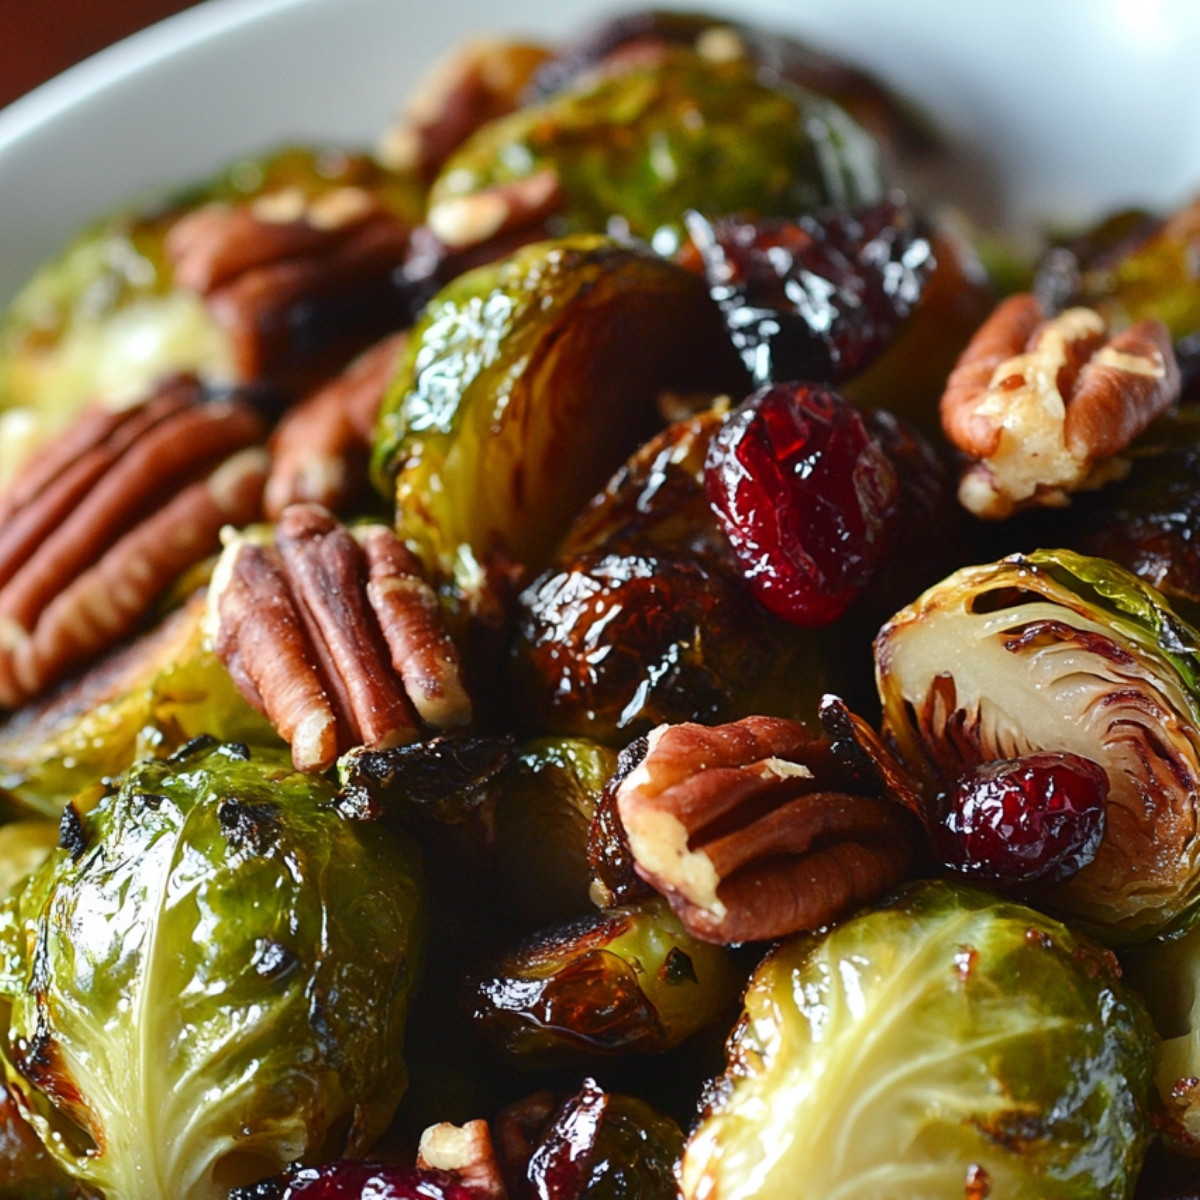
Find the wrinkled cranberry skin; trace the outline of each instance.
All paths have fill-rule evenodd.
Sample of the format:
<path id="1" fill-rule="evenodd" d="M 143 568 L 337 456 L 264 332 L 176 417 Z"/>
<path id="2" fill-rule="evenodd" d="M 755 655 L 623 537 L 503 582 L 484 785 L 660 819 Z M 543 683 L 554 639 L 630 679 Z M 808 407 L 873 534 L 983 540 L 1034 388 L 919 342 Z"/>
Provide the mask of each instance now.
<path id="1" fill-rule="evenodd" d="M 229 1200 L 363 1200 L 364 1196 L 372 1200 L 482 1200 L 480 1193 L 465 1187 L 451 1175 L 440 1171 L 418 1170 L 390 1164 L 374 1164 L 345 1160 L 314 1167 L 293 1167 L 280 1177 L 247 1187 L 233 1189 Z"/>
<path id="2" fill-rule="evenodd" d="M 1104 833 L 1108 777 L 1101 766 L 1076 754 L 1047 752 L 984 764 L 965 775 L 958 783 L 936 834 L 937 847 L 947 867 L 999 884 L 1060 883 L 1092 861 Z"/>
<path id="3" fill-rule="evenodd" d="M 799 378 L 837 384 L 861 372 L 885 351 L 916 305 L 935 266 L 931 242 L 910 211 L 894 198 L 857 212 L 755 220 L 731 217 L 711 223 L 693 213 L 687 218 L 693 251 L 701 260 L 712 296 L 722 311 L 735 345 L 756 384 Z"/>
<path id="4" fill-rule="evenodd" d="M 898 505 L 899 487 L 893 464 L 867 429 L 859 412 L 831 390 L 813 384 L 780 384 L 755 392 L 731 417 L 712 440 L 705 465 L 706 495 L 733 549 L 749 588 L 766 608 L 793 624 L 811 627 L 826 625 L 842 614 L 868 582 L 886 547 L 888 528 Z"/>

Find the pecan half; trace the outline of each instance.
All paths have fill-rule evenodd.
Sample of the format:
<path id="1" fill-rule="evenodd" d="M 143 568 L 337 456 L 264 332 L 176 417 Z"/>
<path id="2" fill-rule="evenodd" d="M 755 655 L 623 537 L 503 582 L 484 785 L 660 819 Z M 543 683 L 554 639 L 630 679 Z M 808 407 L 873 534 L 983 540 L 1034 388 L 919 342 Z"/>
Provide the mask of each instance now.
<path id="1" fill-rule="evenodd" d="M 665 896 L 691 934 L 709 941 L 731 943 L 772 938 L 826 924 L 858 904 L 874 899 L 904 878 L 916 861 L 919 832 L 912 814 L 887 795 L 863 794 L 861 780 L 836 759 L 828 742 L 814 740 L 802 726 L 778 718 L 752 717 L 714 728 L 691 724 L 657 727 L 648 737 L 646 757 L 617 788 L 616 804 L 638 874 Z"/>
<path id="2" fill-rule="evenodd" d="M 426 219 L 429 228 L 442 245 L 453 250 L 461 250 L 502 238 L 519 230 L 538 227 L 561 207 L 563 194 L 558 173 L 552 168 L 546 168 L 524 178 L 488 187 L 461 196 L 447 196 L 430 206 Z"/>
<path id="3" fill-rule="evenodd" d="M 462 44 L 434 65 L 412 94 L 395 124 L 386 132 L 378 148 L 378 159 L 393 170 L 418 174 L 430 181 L 451 152 L 479 127 L 514 110 L 538 68 L 550 57 L 546 49 L 532 44 L 477 37 Z"/>
<path id="4" fill-rule="evenodd" d="M 243 382 L 266 381 L 286 391 L 305 385 L 386 330 L 406 322 L 409 300 L 394 279 L 408 249 L 410 229 L 369 190 L 347 185 L 311 198 L 295 187 L 267 193 L 246 204 L 209 203 L 178 219 L 167 236 L 166 251 L 177 287 L 199 293 L 216 322 L 228 333 L 237 378 Z"/>
<path id="5" fill-rule="evenodd" d="M 370 525 L 349 530 L 318 504 L 296 504 L 284 510 L 271 538 L 253 531 L 229 536 L 209 590 L 209 629 L 215 649 L 248 702 L 264 712 L 291 747 L 298 770 L 325 770 L 341 751 L 356 747 L 385 748 L 417 740 L 424 724 L 440 730 L 468 724 L 472 707 L 462 683 L 458 653 L 440 622 L 438 602 L 412 555 L 386 526 Z"/>
<path id="6" fill-rule="evenodd" d="M 1000 519 L 1023 507 L 1064 505 L 1070 492 L 1096 487 L 1128 471 L 1119 453 L 1180 395 L 1180 377 L 1169 333 L 1160 321 L 1143 321 L 1113 336 L 1100 315 L 1089 308 L 1073 308 L 1048 321 L 1034 295 L 1018 295 L 1003 302 L 975 335 L 949 378 L 941 403 L 942 427 L 951 441 L 972 461 L 960 481 L 959 501 L 977 516 Z"/>
<path id="7" fill-rule="evenodd" d="M 193 378 L 169 379 L 146 404 L 118 412 L 90 408 L 66 434 L 32 461 L 0 498 L 0 704 L 14 708 L 43 690 L 71 667 L 116 644 L 131 633 L 166 587 L 187 568 L 218 549 L 221 526 L 258 519 L 266 470 L 265 426 L 254 410 L 241 401 L 208 401 Z"/>
<path id="8" fill-rule="evenodd" d="M 286 413 L 273 433 L 270 445 L 272 460 L 264 501 L 267 517 L 275 521 L 291 503 L 312 502 L 338 512 L 366 490 L 368 458 L 375 433 L 375 420 L 406 339 L 403 333 L 388 337 L 365 352 L 340 375 L 301 401 Z"/>

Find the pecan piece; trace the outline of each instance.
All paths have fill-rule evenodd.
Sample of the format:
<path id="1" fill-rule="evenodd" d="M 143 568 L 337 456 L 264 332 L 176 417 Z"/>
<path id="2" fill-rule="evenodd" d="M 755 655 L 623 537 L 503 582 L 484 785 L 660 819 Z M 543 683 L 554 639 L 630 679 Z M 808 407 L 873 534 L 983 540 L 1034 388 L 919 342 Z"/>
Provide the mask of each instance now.
<path id="1" fill-rule="evenodd" d="M 375 419 L 407 336 L 403 333 L 390 336 L 364 353 L 340 375 L 301 401 L 283 417 L 271 438 L 272 465 L 264 500 L 267 517 L 276 520 L 290 503 L 313 502 L 337 512 L 366 490 L 368 459 L 375 432 Z"/>
<path id="2" fill-rule="evenodd" d="M 436 1170 L 448 1173 L 459 1183 L 481 1197 L 491 1200 L 505 1200 L 507 1190 L 487 1122 L 476 1118 L 459 1127 L 445 1121 L 427 1128 L 420 1137 L 416 1165 L 419 1170 Z"/>
<path id="3" fill-rule="evenodd" d="M 412 94 L 395 124 L 386 132 L 378 148 L 378 159 L 394 171 L 417 173 L 431 181 L 451 152 L 479 127 L 514 110 L 538 68 L 550 57 L 546 49 L 532 44 L 477 37 L 461 45 L 434 65 Z"/>
<path id="4" fill-rule="evenodd" d="M 148 403 L 118 412 L 89 409 L 70 432 L 26 466 L 0 500 L 0 704 L 14 708 L 43 690 L 71 667 L 111 647 L 131 633 L 166 587 L 189 567 L 217 549 L 222 525 L 257 519 L 266 471 L 265 425 L 243 401 L 208 401 L 193 378 L 167 380 Z"/>
<path id="5" fill-rule="evenodd" d="M 886 794 L 866 794 L 862 779 L 836 759 L 827 742 L 814 740 L 802 726 L 778 718 L 752 717 L 714 728 L 691 724 L 658 727 L 648 736 L 646 756 L 616 789 L 616 805 L 637 873 L 665 896 L 690 933 L 707 941 L 731 943 L 772 938 L 824 925 L 859 904 L 876 898 L 905 877 L 916 861 L 918 834 L 913 815 Z"/>
<path id="6" fill-rule="evenodd" d="M 490 242 L 523 229 L 535 228 L 559 210 L 564 199 L 558 171 L 548 167 L 524 178 L 484 188 L 468 194 L 446 197 L 431 206 L 426 217 L 428 227 L 442 245 L 453 250 L 460 250 Z"/>
<path id="7" fill-rule="evenodd" d="M 167 234 L 166 251 L 177 287 L 200 294 L 213 318 L 228 334 L 238 380 L 268 382 L 287 391 L 321 377 L 329 367 L 389 329 L 407 321 L 410 301 L 395 276 L 408 251 L 411 228 L 385 207 L 378 197 L 363 188 L 347 185 L 311 198 L 295 187 L 264 194 L 247 204 L 209 203 L 180 218 Z"/>
<path id="8" fill-rule="evenodd" d="M 1070 492 L 1098 487 L 1128 471 L 1119 453 L 1180 396 L 1180 377 L 1169 333 L 1160 321 L 1144 321 L 1111 336 L 1102 316 L 1089 308 L 1072 308 L 1047 321 L 1035 296 L 1019 294 L 1004 301 L 978 331 L 951 374 L 941 402 L 941 420 L 947 436 L 971 462 L 960 481 L 959 501 L 978 517 L 1003 518 L 1024 507 L 1065 505 Z"/>
<path id="9" fill-rule="evenodd" d="M 318 504 L 295 504 L 284 510 L 270 540 L 254 531 L 230 535 L 209 591 L 209 630 L 216 651 L 247 700 L 267 716 L 290 746 L 298 770 L 321 771 L 331 766 L 340 751 L 362 746 L 379 749 L 406 744 L 422 736 L 422 723 L 438 730 L 459 727 L 471 721 L 471 704 L 462 683 L 458 653 L 439 621 L 436 596 L 421 576 L 415 559 L 386 526 L 366 526 L 350 531 Z"/>

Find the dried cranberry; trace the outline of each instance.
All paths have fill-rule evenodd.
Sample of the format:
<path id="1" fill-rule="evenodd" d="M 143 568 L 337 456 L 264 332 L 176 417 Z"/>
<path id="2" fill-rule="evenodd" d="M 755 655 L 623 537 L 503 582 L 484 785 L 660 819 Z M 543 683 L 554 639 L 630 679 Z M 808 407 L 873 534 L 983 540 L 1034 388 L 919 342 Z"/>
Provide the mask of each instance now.
<path id="1" fill-rule="evenodd" d="M 292 1167 L 283 1176 L 248 1187 L 233 1189 L 229 1200 L 384 1200 L 481 1200 L 480 1194 L 462 1185 L 451 1175 L 445 1172 L 413 1169 L 391 1164 L 373 1164 L 345 1160 L 314 1167 Z"/>
<path id="2" fill-rule="evenodd" d="M 705 465 L 706 494 L 731 544 L 748 585 L 762 604 L 784 619 L 803 626 L 821 626 L 837 618 L 864 588 L 885 549 L 887 528 L 898 503 L 898 484 L 894 468 L 877 441 L 870 436 L 859 413 L 836 393 L 816 385 L 788 384 L 762 389 L 736 410 L 711 442 Z"/>
<path id="3" fill-rule="evenodd" d="M 1057 883 L 1073 875 L 1094 858 L 1105 828 L 1105 803 L 1109 787 L 1106 771 L 1094 762 L 1074 754 L 1049 752 L 987 763 L 967 773 L 957 785 L 937 834 L 939 852 L 947 866 L 996 883 Z"/>
<path id="4" fill-rule="evenodd" d="M 898 329 L 915 306 L 935 265 L 931 243 L 909 210 L 893 198 L 860 212 L 759 220 L 725 218 L 711 224 L 695 213 L 688 216 L 688 230 L 703 265 L 711 293 L 723 312 L 734 342 L 756 384 L 798 378 L 838 383 L 861 371 L 889 346 Z"/>

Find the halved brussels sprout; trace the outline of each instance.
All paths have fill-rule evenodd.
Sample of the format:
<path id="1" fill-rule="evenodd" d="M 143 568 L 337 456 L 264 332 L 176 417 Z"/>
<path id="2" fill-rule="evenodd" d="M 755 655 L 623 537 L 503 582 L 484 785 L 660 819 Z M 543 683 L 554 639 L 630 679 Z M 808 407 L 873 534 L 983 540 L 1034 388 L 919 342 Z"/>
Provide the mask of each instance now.
<path id="1" fill-rule="evenodd" d="M 1093 862 L 1038 899 L 1065 914 L 1085 919 L 1110 941 L 1133 941 L 1186 928 L 1196 920 L 1200 904 L 1200 634 L 1181 620 L 1155 591 L 1115 564 L 1064 551 L 1042 551 L 958 571 L 887 622 L 875 643 L 877 681 L 887 730 L 908 765 L 925 778 L 931 799 L 973 765 L 1043 751 L 1071 752 L 1100 764 L 1110 777 L 1105 832 Z"/>
<path id="2" fill-rule="evenodd" d="M 421 906 L 418 865 L 412 850 L 377 825 L 345 821 L 334 808 L 332 786 L 293 771 L 284 753 L 228 744 L 140 764 L 90 812 L 67 808 L 61 846 L 0 909 L 0 996 L 8 1017 L 1 1046 L 9 1086 L 52 1154 L 68 1172 L 113 1200 L 219 1200 L 234 1186 L 277 1173 L 293 1160 L 366 1150 L 386 1125 L 406 1084 L 401 1042 L 418 941 Z"/>
<path id="3" fill-rule="evenodd" d="M 498 558 L 539 570 L 574 515 L 627 454 L 663 423 L 655 405 L 661 391 L 716 393 L 745 380 L 701 279 L 647 251 L 589 235 L 528 246 L 501 263 L 478 268 L 449 285 L 430 305 L 415 329 L 383 407 L 373 466 L 376 486 L 395 499 L 398 531 L 442 580 L 457 574 L 468 590 L 478 591 L 477 568 Z"/>
<path id="4" fill-rule="evenodd" d="M 770 954 L 753 975 L 744 997 L 745 1010 L 727 1045 L 728 1066 L 684 1152 L 680 1175 L 685 1200 L 828 1200 L 833 1197 L 951 1200 L 990 1195 L 1011 1200 L 1120 1200 L 1131 1196 L 1151 1130 L 1148 1100 L 1155 1037 L 1142 1007 L 1122 986 L 1110 956 L 1033 910 L 944 882 L 913 884 L 883 908 L 853 918 L 830 932 L 792 938 Z"/>
<path id="5" fill-rule="evenodd" d="M 568 1061 L 580 1056 L 666 1051 L 715 1021 L 735 999 L 740 981 L 726 949 L 697 940 L 687 933 L 664 900 L 658 898 L 597 913 L 542 932 L 502 959 L 494 972 L 476 982 L 472 991 L 472 1016 L 489 1040 L 506 1054 L 532 1064 Z"/>
<path id="6" fill-rule="evenodd" d="M 248 705 L 211 649 L 206 646 L 202 626 L 205 599 L 200 595 L 166 617 L 159 626 L 11 716 L 0 728 L 0 796 L 12 809 L 57 817 L 71 796 L 106 777 L 116 777 L 141 756 L 170 753 L 198 735 L 268 746 L 283 745 L 268 721 Z"/>
<path id="7" fill-rule="evenodd" d="M 580 77 L 546 100 L 486 125 L 449 157 L 429 193 L 430 224 L 438 230 L 438 209 L 491 188 L 509 186 L 549 173 L 556 177 L 563 199 L 553 219 L 557 233 L 606 232 L 613 225 L 654 243 L 666 253 L 674 249 L 686 210 L 695 209 L 710 214 L 791 215 L 826 204 L 845 207 L 878 199 L 882 185 L 872 139 L 836 104 L 769 75 L 745 57 L 715 61 L 683 47 L 665 48 L 650 61 Z"/>

